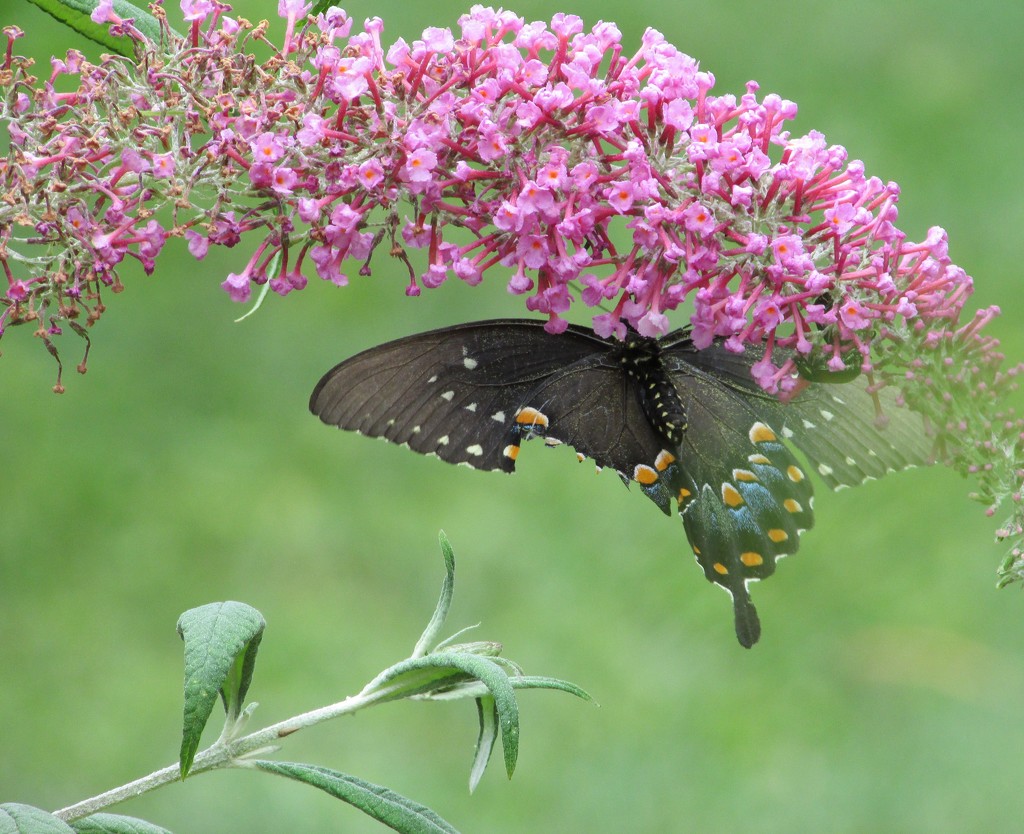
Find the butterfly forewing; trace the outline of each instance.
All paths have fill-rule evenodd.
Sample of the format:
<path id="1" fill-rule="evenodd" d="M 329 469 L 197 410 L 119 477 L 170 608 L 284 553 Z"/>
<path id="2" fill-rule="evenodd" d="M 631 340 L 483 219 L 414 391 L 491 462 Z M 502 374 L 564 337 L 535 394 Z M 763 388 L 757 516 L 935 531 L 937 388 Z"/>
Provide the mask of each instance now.
<path id="1" fill-rule="evenodd" d="M 369 349 L 337 365 L 322 378 L 311 395 L 310 408 L 323 422 L 374 437 L 382 437 L 424 454 L 433 454 L 450 463 L 463 463 L 479 469 L 503 469 L 503 453 L 514 414 L 525 403 L 526 395 L 556 372 L 578 362 L 592 361 L 603 342 L 585 331 L 566 333 L 556 339 L 543 330 L 542 322 L 497 320 L 461 325 L 412 336 Z"/>
<path id="2" fill-rule="evenodd" d="M 750 373 L 750 366 L 761 358 L 762 352 L 750 346 L 740 355 L 726 350 L 723 343 L 717 342 L 699 351 L 678 331 L 665 339 L 674 341 L 674 348 L 665 351 L 666 361 L 672 363 L 677 373 L 705 373 L 718 384 L 735 391 L 740 399 L 752 404 L 761 415 L 807 456 L 817 474 L 833 489 L 858 485 L 871 478 L 878 478 L 889 472 L 929 463 L 932 455 L 932 441 L 921 416 L 902 406 L 894 389 L 888 387 L 871 394 L 870 379 L 865 375 L 840 384 L 825 382 L 809 383 L 791 402 L 783 403 L 765 395 L 755 384 Z"/>
<path id="3" fill-rule="evenodd" d="M 869 381 L 865 376 L 840 385 L 820 383 L 794 401 L 784 431 L 809 459 L 820 477 L 833 489 L 858 485 L 869 479 L 881 477 L 887 473 L 929 463 L 932 455 L 932 443 L 922 417 L 897 403 L 897 392 L 887 387 L 872 395 L 869 391 Z"/>
<path id="4" fill-rule="evenodd" d="M 632 383 L 622 372 L 613 354 L 602 355 L 589 362 L 560 369 L 530 391 L 525 398 L 524 405 L 539 409 L 549 421 L 544 436 L 570 445 L 580 454 L 592 460 L 597 466 L 613 468 L 628 479 L 639 462 L 653 462 L 664 443 L 646 418 Z"/>

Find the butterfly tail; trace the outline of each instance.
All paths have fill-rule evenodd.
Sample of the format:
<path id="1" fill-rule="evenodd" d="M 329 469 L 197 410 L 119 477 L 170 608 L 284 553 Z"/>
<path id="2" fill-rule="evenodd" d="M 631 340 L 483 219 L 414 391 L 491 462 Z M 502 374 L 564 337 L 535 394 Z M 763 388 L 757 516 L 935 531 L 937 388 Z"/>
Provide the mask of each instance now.
<path id="1" fill-rule="evenodd" d="M 759 640 L 761 632 L 761 626 L 755 606 L 752 604 L 748 590 L 743 586 L 741 592 L 733 592 L 735 628 L 738 641 L 745 648 L 750 648 Z"/>
<path id="2" fill-rule="evenodd" d="M 687 503 L 681 513 L 689 543 L 707 579 L 727 591 L 733 599 L 736 635 L 741 645 L 750 649 L 760 638 L 760 622 L 747 587 L 747 579 L 735 556 L 740 548 L 740 533 L 736 520 L 710 486 L 705 485 L 697 495 Z"/>

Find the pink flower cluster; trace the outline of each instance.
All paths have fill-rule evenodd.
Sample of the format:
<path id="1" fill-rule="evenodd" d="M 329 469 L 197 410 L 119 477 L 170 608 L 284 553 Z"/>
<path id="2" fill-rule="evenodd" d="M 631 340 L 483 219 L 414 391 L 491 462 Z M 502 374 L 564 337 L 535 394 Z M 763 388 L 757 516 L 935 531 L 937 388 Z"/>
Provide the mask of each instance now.
<path id="1" fill-rule="evenodd" d="M 222 283 L 235 300 L 248 301 L 253 283 L 283 294 L 305 286 L 309 272 L 341 286 L 348 282 L 346 263 L 362 261 L 362 273 L 380 242 L 409 267 L 408 295 L 456 277 L 472 285 L 502 266 L 510 293 L 524 296 L 527 308 L 548 316 L 548 330 L 559 333 L 573 300 L 608 309 L 592 317 L 597 333 L 624 336 L 627 323 L 647 337 L 669 331 L 668 313 L 690 300 L 694 340 L 701 346 L 720 336 L 737 352 L 747 344 L 768 344 L 754 372 L 766 391 L 787 390 L 793 383 L 792 350 L 817 353 L 821 367 L 841 371 L 852 361 L 871 370 L 870 342 L 881 334 L 903 338 L 916 323 L 957 319 L 971 280 L 949 260 L 944 231 L 935 227 L 923 243 L 911 244 L 895 226 L 898 188 L 871 177 L 816 131 L 794 139 L 785 129 L 797 106 L 773 94 L 759 98 L 753 81 L 742 96 L 711 94 L 715 77 L 650 29 L 634 54 L 624 52 L 616 26 L 600 22 L 588 33 L 576 15 L 556 14 L 549 25 L 477 5 L 459 20 L 460 34 L 432 27 L 417 41 L 382 47 L 379 18 L 352 36 L 352 20 L 335 8 L 300 27 L 309 7 L 293 0 L 279 3 L 288 28 L 275 57 L 260 67 L 247 50 L 251 40 L 265 38 L 265 24 L 249 32 L 212 0 L 184 0 L 191 37 L 167 54 L 151 43 L 137 68 L 115 59 L 94 67 L 75 54 L 55 63 L 49 84 L 30 95 L 15 83 L 4 98 L 13 154 L 3 170 L 7 193 L 20 195 L 4 219 L 4 245 L 13 245 L 11 225 L 30 224 L 32 244 L 48 246 L 48 256 L 29 263 L 3 257 L 8 276 L 5 318 L 50 316 L 52 333 L 106 286 L 119 287 L 115 268 L 125 256 L 137 258 L 148 272 L 168 235 L 185 236 L 196 258 L 212 244 L 234 245 L 250 232 L 263 236 L 245 267 Z M 101 4 L 98 17 L 130 35 L 137 30 Z M 151 215 L 160 204 L 174 207 L 175 225 L 164 229 Z M 56 92 L 59 77 L 77 75 L 80 83 L 72 93 Z M 423 248 L 425 264 L 417 270 L 405 252 Z M 58 196 L 47 183 L 65 184 Z"/>

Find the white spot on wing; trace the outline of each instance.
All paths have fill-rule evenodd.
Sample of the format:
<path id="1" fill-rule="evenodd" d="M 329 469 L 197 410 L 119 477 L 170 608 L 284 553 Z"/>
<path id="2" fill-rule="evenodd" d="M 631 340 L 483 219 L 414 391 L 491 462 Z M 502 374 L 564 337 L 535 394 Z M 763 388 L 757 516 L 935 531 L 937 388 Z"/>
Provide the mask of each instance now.
<path id="1" fill-rule="evenodd" d="M 506 422 L 506 416 L 504 411 L 499 411 L 491 416 L 491 419 L 503 424 Z"/>
<path id="2" fill-rule="evenodd" d="M 833 474 L 833 468 L 823 463 L 818 465 L 818 469 L 819 473 L 823 476 L 828 476 Z"/>
<path id="3" fill-rule="evenodd" d="M 803 419 L 802 422 L 804 429 L 812 429 L 816 428 L 815 424 L 806 419 Z"/>
<path id="4" fill-rule="evenodd" d="M 450 402 L 454 396 L 454 391 L 449 390 L 445 392 L 440 395 L 443 399 Z"/>
<path id="5" fill-rule="evenodd" d="M 436 382 L 438 378 L 437 374 L 433 375 L 427 380 L 428 384 L 430 384 Z"/>
<path id="6" fill-rule="evenodd" d="M 827 421 L 833 421 L 835 414 L 825 409 L 821 409 L 820 412 L 821 416 Z"/>
<path id="7" fill-rule="evenodd" d="M 785 426 L 782 428 L 782 433 L 785 438 L 790 439 L 794 436 L 792 430 Z"/>
<path id="8" fill-rule="evenodd" d="M 464 356 L 463 363 L 464 367 L 468 370 L 473 370 L 477 367 L 478 363 L 476 360 L 468 356 Z"/>
<path id="9" fill-rule="evenodd" d="M 466 448 L 466 452 L 471 455 L 476 456 L 483 456 L 483 451 L 482 447 L 478 444 L 474 444 Z"/>
<path id="10" fill-rule="evenodd" d="M 472 412 L 476 412 L 477 408 L 477 404 L 475 403 L 471 403 L 464 407 L 468 411 Z"/>
<path id="11" fill-rule="evenodd" d="M 449 441 L 449 435 L 445 435 L 438 438 L 437 443 L 439 446 L 448 445 Z"/>

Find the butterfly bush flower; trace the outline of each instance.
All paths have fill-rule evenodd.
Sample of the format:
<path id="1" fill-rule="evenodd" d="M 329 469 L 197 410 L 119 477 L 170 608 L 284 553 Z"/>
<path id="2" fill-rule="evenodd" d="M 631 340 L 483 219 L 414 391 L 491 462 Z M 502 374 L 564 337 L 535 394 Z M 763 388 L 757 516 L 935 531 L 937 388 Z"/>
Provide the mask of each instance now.
<path id="1" fill-rule="evenodd" d="M 797 105 L 750 82 L 742 94 L 716 93 L 714 76 L 652 29 L 630 50 L 614 24 L 601 22 L 588 31 L 575 15 L 556 14 L 549 24 L 525 21 L 511 12 L 475 5 L 454 30 L 431 27 L 413 42 L 382 43 L 383 23 L 372 17 L 358 30 L 340 8 L 307 19 L 310 7 L 296 0 L 279 0 L 285 30 L 278 46 L 271 44 L 266 21 L 253 27 L 213 0 L 183 0 L 188 36 L 176 38 L 157 8 L 165 36 L 155 44 L 103 4 L 96 14 L 138 44 L 136 61 L 107 56 L 95 65 L 73 50 L 38 84 L 12 50 L 19 31 L 8 27 L 0 116 L 7 125 L 12 153 L 0 166 L 5 198 L 0 205 L 0 259 L 7 278 L 0 328 L 30 322 L 55 358 L 55 338 L 65 324 L 81 336 L 104 313 L 106 293 L 121 291 L 120 264 L 130 257 L 150 273 L 167 237 L 184 237 L 193 256 L 203 258 L 211 245 L 249 244 L 247 258 L 221 285 L 234 301 L 252 302 L 254 289 L 285 295 L 305 287 L 308 275 L 344 287 L 352 274 L 368 275 L 379 246 L 408 269 L 403 291 L 411 297 L 455 279 L 474 285 L 492 275 L 558 334 L 573 303 L 596 309 L 592 327 L 603 336 L 663 335 L 684 308 L 698 348 L 720 337 L 731 351 L 764 347 L 753 376 L 767 392 L 791 397 L 809 377 L 827 380 L 864 372 L 873 385 L 899 385 L 907 404 L 926 415 L 936 435 L 936 456 L 980 478 L 979 500 L 1019 504 L 1021 423 L 1000 405 L 1021 369 L 1003 369 L 996 341 L 984 332 L 997 307 L 961 321 L 973 281 L 949 258 L 946 233 L 936 226 L 917 244 L 896 227 L 899 188 L 875 177 L 817 131 L 791 135 Z M 1015 539 L 1022 529 L 1016 512 L 1002 532 Z M 273 55 L 262 63 L 254 53 L 269 46 Z M 1014 549 L 1006 573 L 1020 569 Z"/>

